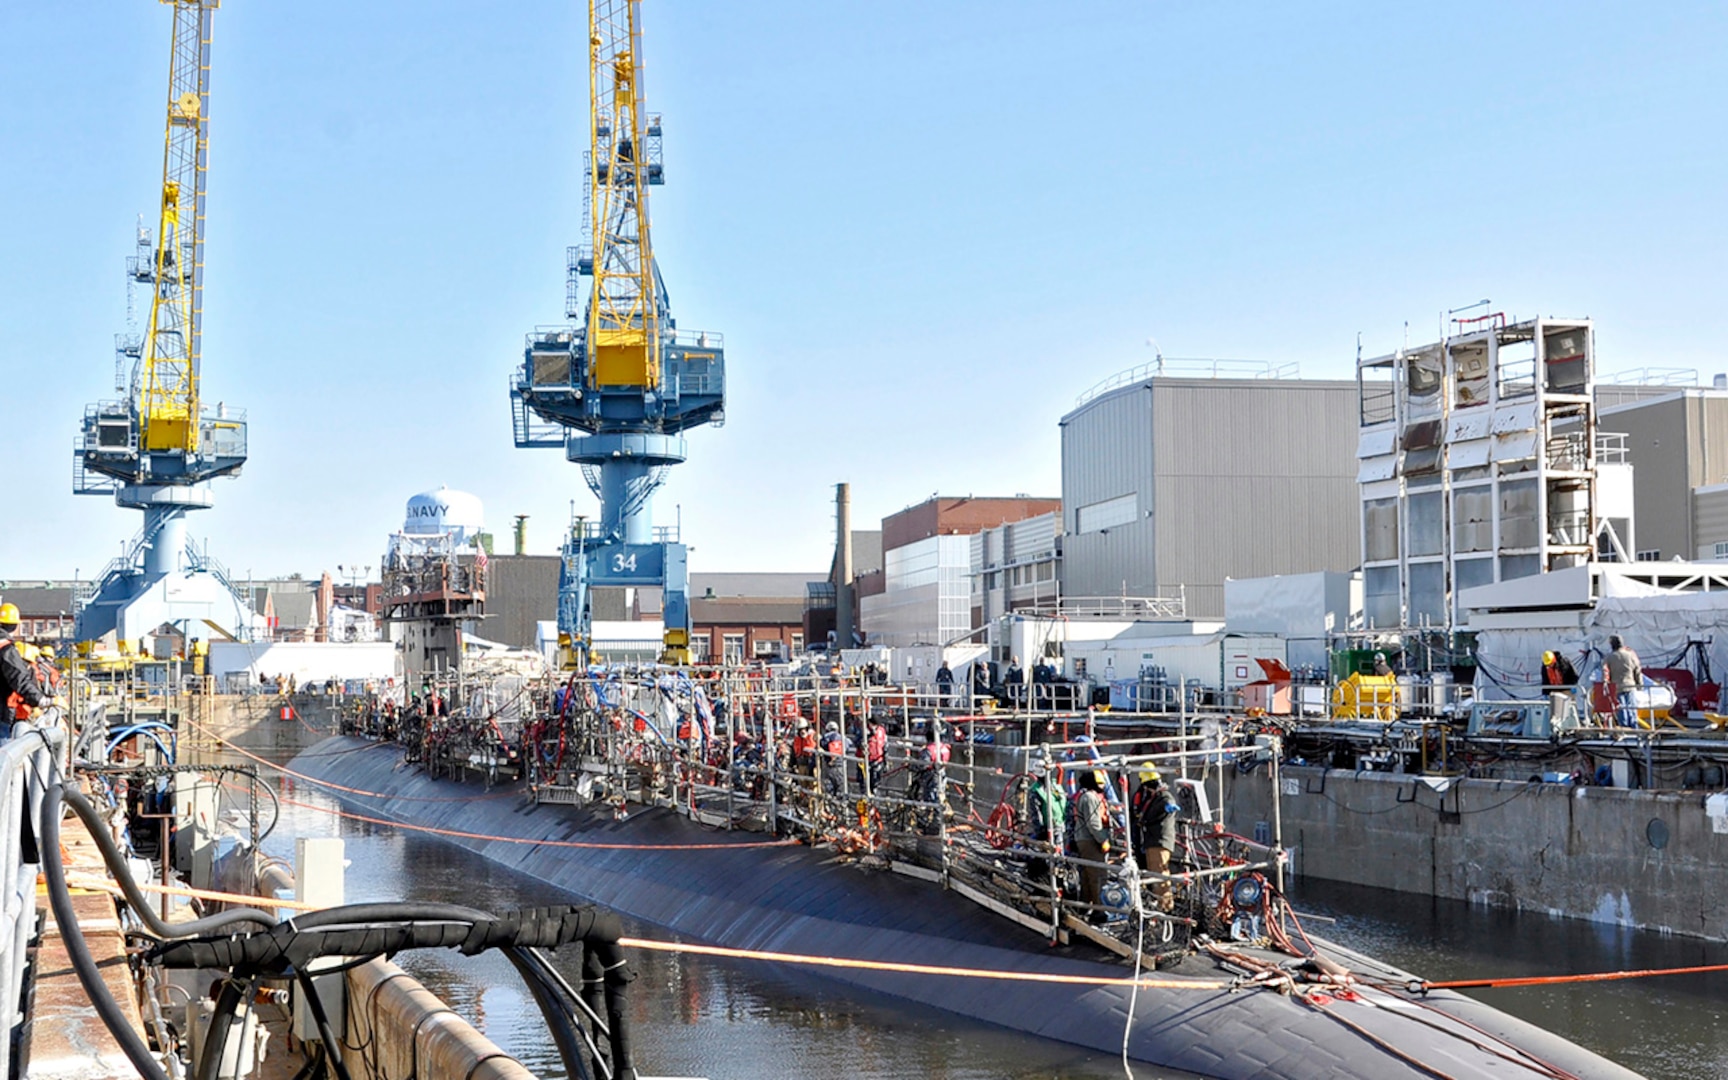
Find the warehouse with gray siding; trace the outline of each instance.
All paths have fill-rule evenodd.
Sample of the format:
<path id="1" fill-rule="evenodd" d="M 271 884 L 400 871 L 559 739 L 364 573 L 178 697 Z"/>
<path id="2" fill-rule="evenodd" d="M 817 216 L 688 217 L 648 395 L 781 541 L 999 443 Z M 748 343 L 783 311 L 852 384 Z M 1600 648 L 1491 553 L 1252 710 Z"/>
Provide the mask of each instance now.
<path id="1" fill-rule="evenodd" d="M 1223 617 L 1225 579 L 1327 570 L 1348 572 L 1360 566 L 1359 504 L 1356 474 L 1357 388 L 1353 380 L 1202 378 L 1154 375 L 1084 400 L 1061 421 L 1064 597 L 1186 596 L 1190 617 Z"/>

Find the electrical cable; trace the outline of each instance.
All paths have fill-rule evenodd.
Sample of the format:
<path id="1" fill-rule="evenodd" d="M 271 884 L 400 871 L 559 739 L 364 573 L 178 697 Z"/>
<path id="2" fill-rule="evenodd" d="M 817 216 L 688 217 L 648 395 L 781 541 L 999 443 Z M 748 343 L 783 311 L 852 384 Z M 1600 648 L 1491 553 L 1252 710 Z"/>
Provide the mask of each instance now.
<path id="1" fill-rule="evenodd" d="M 306 1004 L 313 1017 L 327 1060 L 339 1080 L 352 1080 L 340 1054 L 340 1042 L 335 1035 L 330 1023 L 320 995 L 313 981 L 313 973 L 306 971 L 304 967 L 296 967 L 294 975 L 304 995 Z"/>
<path id="2" fill-rule="evenodd" d="M 146 1080 L 169 1080 L 166 1072 L 150 1051 L 109 989 L 85 939 L 73 906 L 60 855 L 60 827 L 62 784 L 53 784 L 45 790 L 41 803 L 43 867 L 52 912 L 74 971 L 96 1012 L 140 1076 Z"/>

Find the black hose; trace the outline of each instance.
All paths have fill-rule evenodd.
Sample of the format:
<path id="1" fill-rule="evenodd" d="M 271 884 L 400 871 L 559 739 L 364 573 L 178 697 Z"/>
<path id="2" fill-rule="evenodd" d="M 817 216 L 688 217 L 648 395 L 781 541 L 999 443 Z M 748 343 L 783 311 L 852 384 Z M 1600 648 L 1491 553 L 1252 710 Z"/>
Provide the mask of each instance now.
<path id="1" fill-rule="evenodd" d="M 585 941 L 589 952 L 598 954 L 603 972 L 605 1001 L 614 1078 L 634 1077 L 635 1072 L 628 1020 L 625 1008 L 625 989 L 636 976 L 634 971 L 628 968 L 617 939 L 616 928 L 617 922 L 614 916 L 610 921 L 615 931 L 609 940 L 597 934 Z"/>
<path id="2" fill-rule="evenodd" d="M 46 789 L 41 804 L 43 846 L 46 852 L 43 865 L 52 911 L 74 971 L 97 1013 L 143 1080 L 168 1080 L 167 1075 L 108 988 L 83 935 L 72 902 L 60 856 L 60 828 L 62 785 L 56 784 Z"/>
<path id="3" fill-rule="evenodd" d="M 295 970 L 295 977 L 306 999 L 306 1003 L 313 1016 L 324 1050 L 325 1057 L 339 1080 L 352 1080 L 340 1055 L 341 1046 L 331 1026 L 319 993 L 313 981 L 313 975 L 302 968 Z"/>
<path id="4" fill-rule="evenodd" d="M 220 1062 L 225 1053 L 229 1035 L 236 1013 L 249 993 L 252 982 L 243 984 L 238 980 L 229 978 L 222 981 L 209 1027 L 204 1038 L 203 1053 L 195 1064 L 194 1080 L 217 1080 L 220 1070 Z"/>
<path id="5" fill-rule="evenodd" d="M 80 792 L 60 787 L 65 803 L 77 813 L 101 852 L 107 868 L 121 888 L 126 899 L 152 934 L 162 938 L 190 937 L 212 932 L 243 922 L 270 928 L 278 922 L 273 916 L 253 908 L 236 908 L 193 921 L 170 924 L 160 918 L 135 882 L 125 858 L 108 832 L 107 824 L 87 799 Z M 58 834 L 58 813 L 56 809 L 54 828 Z"/>
<path id="6" fill-rule="evenodd" d="M 593 1075 L 588 1068 L 582 1052 L 581 1039 L 576 1030 L 570 1010 L 561 1000 L 558 992 L 533 960 L 515 948 L 504 948 L 502 952 L 516 970 L 538 1005 L 563 1061 L 567 1076 L 579 1080 L 593 1080 Z"/>
<path id="7" fill-rule="evenodd" d="M 582 998 L 590 1014 L 597 1017 L 605 1015 L 606 1006 L 603 988 L 604 982 L 604 966 L 597 951 L 585 943 L 582 967 Z M 610 1050 L 610 1027 L 609 1023 L 603 1028 L 608 1038 L 608 1050 Z"/>
<path id="8" fill-rule="evenodd" d="M 256 786 L 260 788 L 270 797 L 273 807 L 273 816 L 270 824 L 258 837 L 257 843 L 261 845 L 276 829 L 280 821 L 281 807 L 280 800 L 268 781 L 260 780 Z M 256 814 L 256 806 L 252 812 Z"/>

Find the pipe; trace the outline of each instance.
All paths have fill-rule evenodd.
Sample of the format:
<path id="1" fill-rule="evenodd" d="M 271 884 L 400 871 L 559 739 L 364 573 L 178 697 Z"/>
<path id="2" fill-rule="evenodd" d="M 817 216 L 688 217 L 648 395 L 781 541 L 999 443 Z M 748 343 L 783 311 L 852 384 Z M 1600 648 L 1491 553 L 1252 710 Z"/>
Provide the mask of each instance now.
<path id="1" fill-rule="evenodd" d="M 127 861 L 109 834 L 107 825 L 82 793 L 57 786 L 52 790 L 57 791 L 53 829 L 56 838 L 59 831 L 58 805 L 61 799 L 76 812 L 101 852 L 105 865 L 123 891 L 127 902 L 139 916 L 151 934 L 166 939 L 198 936 L 242 923 L 250 923 L 267 928 L 275 926 L 277 921 L 264 911 L 248 908 L 237 908 L 188 922 L 169 924 L 159 917 L 132 877 Z M 48 812 L 44 803 L 45 832 Z M 57 856 L 57 842 L 53 846 Z"/>

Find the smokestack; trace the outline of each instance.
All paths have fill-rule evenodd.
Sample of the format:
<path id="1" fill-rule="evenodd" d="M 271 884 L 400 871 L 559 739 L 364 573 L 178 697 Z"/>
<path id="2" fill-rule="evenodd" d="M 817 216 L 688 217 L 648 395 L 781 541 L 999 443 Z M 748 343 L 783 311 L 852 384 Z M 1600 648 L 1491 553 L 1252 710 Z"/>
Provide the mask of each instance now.
<path id="1" fill-rule="evenodd" d="M 334 601 L 333 590 L 333 581 L 328 572 L 323 572 L 315 595 L 316 615 L 315 641 L 326 642 L 330 640 L 330 619 Z"/>
<path id="2" fill-rule="evenodd" d="M 529 515 L 523 514 L 514 515 L 514 555 L 521 556 L 526 555 L 526 525 Z"/>
<path id="3" fill-rule="evenodd" d="M 854 639 L 853 560 L 850 521 L 850 497 L 849 484 L 841 483 L 837 485 L 836 507 L 837 523 L 837 545 L 835 595 L 836 613 L 836 648 L 841 649 L 852 648 Z"/>

